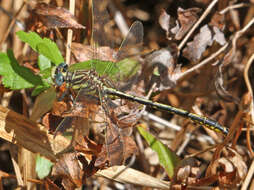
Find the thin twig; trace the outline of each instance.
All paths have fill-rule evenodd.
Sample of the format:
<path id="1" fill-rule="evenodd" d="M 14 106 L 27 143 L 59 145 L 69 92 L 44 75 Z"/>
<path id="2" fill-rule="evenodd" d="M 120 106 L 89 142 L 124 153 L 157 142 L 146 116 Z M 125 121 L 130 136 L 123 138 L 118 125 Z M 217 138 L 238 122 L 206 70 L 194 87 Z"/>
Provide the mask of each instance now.
<path id="1" fill-rule="evenodd" d="M 248 90 L 251 97 L 250 111 L 251 117 L 251 121 L 253 124 L 254 120 L 254 102 L 253 104 L 254 98 L 253 93 L 253 89 L 250 82 L 249 75 L 249 70 L 251 66 L 254 59 L 254 54 L 252 54 L 252 55 L 248 61 L 244 69 L 244 79 Z M 247 146 L 249 150 L 251 155 L 252 155 L 253 157 L 254 153 L 252 149 L 251 143 L 250 130 L 250 124 L 248 124 L 248 128 L 246 129 L 248 129 L 246 134 L 247 138 Z"/>
<path id="2" fill-rule="evenodd" d="M 208 148 L 207 148 L 204 150 L 194 153 L 191 154 L 186 156 L 185 159 L 187 158 L 196 157 L 200 156 L 201 154 L 206 153 L 206 152 L 216 148 L 217 144 L 216 144 L 212 146 Z"/>
<path id="3" fill-rule="evenodd" d="M 144 116 L 142 117 L 147 117 L 147 119 L 154 121 L 159 124 L 165 126 L 170 129 L 177 130 L 175 131 L 180 131 L 181 129 L 181 127 L 161 118 L 153 114 L 146 111 L 144 111 L 142 115 Z"/>
<path id="4" fill-rule="evenodd" d="M 231 5 L 220 11 L 220 14 L 224 14 L 231 10 L 241 8 L 250 6 L 250 4 L 246 3 L 241 3 L 237 4 Z"/>
<path id="5" fill-rule="evenodd" d="M 5 33 L 5 34 L 1 40 L 0 45 L 1 48 L 3 44 L 7 38 L 11 30 L 16 22 L 16 20 L 19 14 L 20 14 L 26 3 L 27 2 L 23 2 L 23 3 L 13 18 L 6 32 Z"/>
<path id="6" fill-rule="evenodd" d="M 11 159 L 15 173 L 16 174 L 17 182 L 18 186 L 23 187 L 24 187 L 24 182 L 22 178 L 22 176 L 19 165 L 16 160 L 15 157 L 15 153 L 14 148 L 15 146 L 10 144 L 9 148 L 10 156 L 11 154 Z"/>
<path id="7" fill-rule="evenodd" d="M 72 41 L 73 31 L 72 29 L 68 29 L 67 39 L 66 54 L 66 62 L 68 66 L 70 64 L 71 50 L 71 45 Z M 70 2 L 69 9 L 72 14 L 75 15 L 75 0 L 70 0 Z"/>
<path id="8" fill-rule="evenodd" d="M 150 89 L 146 97 L 144 98 L 149 99 L 156 86 L 156 83 L 154 83 Z M 143 116 L 143 112 L 144 113 L 146 109 L 146 105 L 144 105 L 142 110 L 140 112 Z"/>
<path id="9" fill-rule="evenodd" d="M 192 134 L 188 133 L 188 135 L 187 133 L 184 139 L 184 140 L 181 145 L 178 149 L 176 153 L 176 155 L 180 156 L 184 150 L 185 149 L 192 138 Z"/>
<path id="10" fill-rule="evenodd" d="M 244 33 L 254 24 L 254 18 L 252 18 L 248 23 L 248 24 L 244 26 L 241 30 L 237 31 L 232 41 L 234 47 L 235 45 L 236 47 L 236 42 L 243 34 Z"/>
<path id="11" fill-rule="evenodd" d="M 178 52 L 180 52 L 180 51 L 188 40 L 192 34 L 199 25 L 206 17 L 210 12 L 215 5 L 218 1 L 219 0 L 213 0 L 202 15 L 199 20 L 195 23 L 191 29 L 185 37 L 181 42 L 178 47 Z"/>
<path id="12" fill-rule="evenodd" d="M 224 51 L 226 50 L 229 44 L 230 43 L 227 43 L 217 51 L 207 58 L 203 60 L 203 61 L 196 65 L 184 72 L 180 74 L 176 77 L 176 81 L 181 79 L 183 78 L 194 71 L 199 69 L 207 64 L 219 55 Z"/>
<path id="13" fill-rule="evenodd" d="M 241 190 L 247 190 L 249 185 L 252 179 L 253 182 L 254 165 L 254 161 L 253 159 L 250 167 L 248 170 L 248 173 L 242 185 Z"/>
<path id="14" fill-rule="evenodd" d="M 186 71 L 182 73 L 177 76 L 176 77 L 176 81 L 181 79 L 183 78 L 194 71 L 201 68 L 202 67 L 207 64 L 212 60 L 222 53 L 222 52 L 226 50 L 230 43 L 228 42 L 217 51 L 207 58 L 198 64 Z M 254 24 L 254 18 L 252 18 L 247 25 L 240 30 L 236 32 L 232 40 L 232 42 L 233 50 L 234 50 L 236 46 L 236 42 L 243 34 L 244 33 Z"/>
<path id="15" fill-rule="evenodd" d="M 252 121 L 251 121 L 253 124 L 254 120 L 254 116 L 253 101 L 253 90 L 249 79 L 248 72 L 251 65 L 254 59 L 254 54 L 252 54 L 252 55 L 248 61 L 244 69 L 244 79 L 248 90 L 250 94 L 252 99 L 250 107 L 251 107 L 251 115 Z"/>
<path id="16" fill-rule="evenodd" d="M 1 11 L 12 19 L 16 20 L 15 21 L 16 25 L 23 30 L 25 30 L 25 26 L 24 23 L 23 23 L 19 20 L 18 19 L 14 19 L 14 18 L 14 16 L 9 12 L 2 7 L 0 5 L 0 11 Z"/>

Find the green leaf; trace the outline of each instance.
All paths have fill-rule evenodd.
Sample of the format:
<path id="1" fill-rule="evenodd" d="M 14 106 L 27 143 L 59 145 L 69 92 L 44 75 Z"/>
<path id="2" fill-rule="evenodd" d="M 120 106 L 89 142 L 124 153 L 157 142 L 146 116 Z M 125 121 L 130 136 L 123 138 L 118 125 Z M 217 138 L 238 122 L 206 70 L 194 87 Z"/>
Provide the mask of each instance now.
<path id="1" fill-rule="evenodd" d="M 2 81 L 5 87 L 10 88 L 14 90 L 29 88 L 31 88 L 39 85 L 43 85 L 43 83 L 40 77 L 36 75 L 29 69 L 25 67 L 19 65 L 12 51 L 8 49 L 7 54 L 7 55 L 3 53 L 0 54 L 0 75 L 2 75 L 3 76 Z"/>
<path id="2" fill-rule="evenodd" d="M 51 64 L 50 60 L 46 57 L 42 55 L 39 55 L 38 60 L 38 65 L 40 69 L 40 71 L 43 71 L 49 68 L 51 68 Z"/>
<path id="3" fill-rule="evenodd" d="M 36 172 L 39 178 L 42 179 L 48 176 L 51 170 L 51 168 L 53 164 L 52 162 L 47 159 L 40 156 L 37 156 L 36 161 Z"/>
<path id="4" fill-rule="evenodd" d="M 64 60 L 56 44 L 52 41 L 46 38 L 44 38 L 42 43 L 38 43 L 37 45 L 37 49 L 38 53 L 43 55 L 49 59 L 50 60 L 57 65 L 63 62 L 64 62 Z"/>
<path id="5" fill-rule="evenodd" d="M 31 32 L 27 33 L 23 31 L 19 31 L 16 33 L 20 40 L 29 44 L 33 50 L 45 56 L 46 57 L 51 61 L 57 65 L 65 61 L 61 54 L 57 46 L 54 42 L 47 38 L 43 38 L 43 39 L 37 34 L 33 32 Z"/>
<path id="6" fill-rule="evenodd" d="M 54 101 L 56 100 L 56 94 L 55 87 L 54 89 L 53 87 L 43 91 L 43 93 L 40 93 L 40 95 L 36 97 L 36 99 L 33 107 L 31 116 L 30 117 L 31 119 L 36 121 L 36 120 L 40 118 L 47 112 L 51 109 L 52 109 Z"/>
<path id="7" fill-rule="evenodd" d="M 140 125 L 138 128 L 139 133 L 142 135 L 149 145 L 158 155 L 160 163 L 160 165 L 164 167 L 166 171 L 170 178 L 172 178 L 174 174 L 174 170 L 175 168 L 178 164 L 180 160 L 180 158 L 171 150 L 165 145 L 158 140 L 151 134 L 143 128 Z"/>
<path id="8" fill-rule="evenodd" d="M 49 68 L 48 68 L 40 72 L 40 76 L 41 75 L 43 79 L 47 79 L 49 84 L 52 84 L 52 69 L 53 67 Z"/>
<path id="9" fill-rule="evenodd" d="M 33 90 L 32 95 L 33 96 L 37 96 L 38 95 L 49 88 L 51 87 L 49 85 L 41 86 L 42 85 L 38 86 Z"/>
<path id="10" fill-rule="evenodd" d="M 29 44 L 31 48 L 35 51 L 37 51 L 36 47 L 38 46 L 36 45 L 42 41 L 42 39 L 39 35 L 34 32 L 29 32 L 29 33 L 22 31 L 18 31 L 17 33 L 16 31 L 16 35 L 20 38 L 19 39 L 22 41 Z"/>

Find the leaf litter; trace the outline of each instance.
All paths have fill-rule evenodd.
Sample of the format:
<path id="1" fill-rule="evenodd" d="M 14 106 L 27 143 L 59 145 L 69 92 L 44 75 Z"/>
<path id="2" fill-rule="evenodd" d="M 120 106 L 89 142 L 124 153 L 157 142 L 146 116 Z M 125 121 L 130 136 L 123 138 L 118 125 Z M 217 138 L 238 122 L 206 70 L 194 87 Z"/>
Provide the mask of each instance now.
<path id="1" fill-rule="evenodd" d="M 234 96 L 239 97 L 244 94 L 240 90 L 236 91 L 231 96 L 232 86 L 236 89 L 243 86 L 240 80 L 225 84 L 225 76 L 231 79 L 242 71 L 233 60 L 237 51 L 244 59 L 240 60 L 243 65 L 253 50 L 248 42 L 251 38 L 246 28 L 247 35 L 242 33 L 242 42 L 231 41 L 231 39 L 223 34 L 233 35 L 236 31 L 233 25 L 229 26 L 224 24 L 224 19 L 231 23 L 229 18 L 215 12 L 212 16 L 211 23 L 200 26 L 188 41 L 182 52 L 178 52 L 178 46 L 176 40 L 181 40 L 190 30 L 197 21 L 202 12 L 200 8 L 191 8 L 184 10 L 177 7 L 178 20 L 174 23 L 180 26 L 178 30 L 170 25 L 175 15 L 169 16 L 164 10 L 160 17 L 159 22 L 162 28 L 167 33 L 163 37 L 171 47 L 158 49 L 142 59 L 142 70 L 138 72 L 134 82 L 128 90 L 134 94 L 142 94 L 148 90 L 144 87 L 150 87 L 154 81 L 158 84 L 156 90 L 164 91 L 153 98 L 163 99 L 171 104 L 181 104 L 180 107 L 190 109 L 190 105 L 197 102 L 195 97 L 201 97 L 200 109 L 209 116 L 214 115 L 216 120 L 220 120 L 222 111 L 227 116 L 224 125 L 241 126 L 251 121 L 237 121 L 232 114 L 237 115 L 237 105 L 232 103 L 224 103 L 225 98 L 231 100 Z M 57 165 L 59 172 L 53 172 L 57 177 L 64 176 L 63 186 L 68 190 L 84 184 L 83 179 L 94 174 L 98 170 L 106 167 L 108 160 L 115 165 L 123 162 L 131 155 L 138 151 L 134 141 L 128 136 L 137 122 L 142 122 L 140 113 L 132 110 L 139 109 L 138 105 L 128 105 L 128 101 L 120 103 L 116 100 L 112 100 L 117 106 L 110 111 L 111 119 L 108 132 L 103 131 L 109 143 L 108 148 L 102 143 L 99 133 L 89 132 L 101 143 L 94 142 L 86 136 L 79 136 L 75 147 L 76 153 L 64 154 Z M 171 181 L 171 188 L 183 189 L 189 185 L 199 186 L 203 185 L 208 186 L 212 184 L 227 188 L 239 187 L 243 181 L 247 172 L 247 165 L 245 160 L 250 158 L 235 147 L 227 150 L 228 154 L 218 154 L 211 160 L 212 152 L 207 150 L 204 154 L 208 161 L 205 166 L 209 165 L 205 177 L 200 176 L 200 163 L 189 161 L 179 167 Z M 36 14 L 41 20 L 36 23 L 30 23 L 37 32 L 44 31 L 44 35 L 52 29 L 61 28 L 85 28 L 64 10 L 50 6 L 45 5 L 37 7 L 31 15 Z M 76 112 L 68 113 L 73 102 L 68 99 L 62 102 L 56 102 L 54 107 L 55 115 L 67 117 L 76 117 L 79 126 L 90 120 L 101 125 L 106 122 L 98 102 L 85 97 L 87 101 L 83 100 L 78 102 L 85 105 L 77 105 Z M 182 72 L 211 54 L 221 46 L 226 46 L 229 42 L 230 46 L 217 58 L 213 60 L 223 60 L 223 73 L 218 70 L 218 64 L 197 70 L 185 79 L 178 80 Z M 74 55 L 73 60 L 88 60 L 94 55 L 89 56 L 89 48 L 77 43 L 73 49 Z M 180 126 L 186 128 L 174 137 L 172 144 L 180 139 L 180 143 L 187 143 L 185 138 L 178 138 L 178 135 L 183 137 L 192 124 L 184 119 Z M 192 147 L 180 147 L 185 150 L 184 155 L 200 149 L 204 150 L 208 146 L 193 143 Z M 104 54 L 110 54 L 113 59 L 115 52 L 109 47 L 105 46 L 105 50 L 98 48 Z M 229 140 L 242 142 L 243 137 L 238 134 L 234 137 L 231 133 Z M 155 176 L 161 176 L 161 170 L 153 166 L 149 166 Z M 156 124 L 151 124 L 150 132 L 160 134 L 160 128 L 155 128 Z M 195 139 L 203 137 L 201 133 L 192 130 L 192 135 L 198 134 Z M 179 119 L 174 116 L 170 116 L 175 123 L 179 124 Z M 174 93 L 177 100 L 172 99 L 172 95 L 168 95 L 167 91 Z M 47 124 L 51 122 L 48 114 L 44 119 Z M 214 141 L 221 142 L 222 138 L 218 135 Z M 151 111 L 163 117 L 163 113 L 152 110 Z M 35 29 L 36 26 L 45 25 L 45 28 Z M 243 47 L 250 50 L 244 55 Z M 221 96 L 216 98 L 213 92 L 217 92 Z M 213 86 L 214 77 L 217 82 L 217 86 Z M 224 84 L 229 86 L 229 91 L 225 90 Z M 151 45 L 159 38 L 157 36 Z M 164 132 L 169 130 L 164 127 Z M 141 169 L 146 168 L 140 165 Z M 125 110 L 123 115 L 121 110 Z M 87 162 L 87 158 L 92 161 Z M 188 61 L 184 60 L 183 55 Z M 152 73 L 153 77 L 148 75 Z"/>

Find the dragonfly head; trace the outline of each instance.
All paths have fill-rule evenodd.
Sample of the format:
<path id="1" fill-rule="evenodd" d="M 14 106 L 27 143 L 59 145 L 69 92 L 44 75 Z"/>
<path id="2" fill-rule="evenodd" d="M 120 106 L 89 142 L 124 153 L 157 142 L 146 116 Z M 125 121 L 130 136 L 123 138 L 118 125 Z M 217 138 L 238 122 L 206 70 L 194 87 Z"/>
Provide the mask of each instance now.
<path id="1" fill-rule="evenodd" d="M 53 69 L 52 73 L 52 77 L 54 81 L 57 86 L 61 86 L 65 81 L 66 80 L 66 76 L 65 78 L 67 72 L 68 66 L 66 63 L 60 63 L 58 66 Z"/>

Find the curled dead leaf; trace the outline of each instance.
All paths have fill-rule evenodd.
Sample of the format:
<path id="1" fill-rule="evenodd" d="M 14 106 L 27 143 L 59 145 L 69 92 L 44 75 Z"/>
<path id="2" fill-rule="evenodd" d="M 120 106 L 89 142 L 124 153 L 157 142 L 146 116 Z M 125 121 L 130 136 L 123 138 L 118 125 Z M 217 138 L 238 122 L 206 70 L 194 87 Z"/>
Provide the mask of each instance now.
<path id="1" fill-rule="evenodd" d="M 52 174 L 53 176 L 62 178 L 62 184 L 65 188 L 66 189 L 74 189 L 81 186 L 83 183 L 83 178 L 84 172 L 82 167 L 77 158 L 77 157 L 76 153 L 67 153 L 69 154 L 64 154 L 61 158 L 54 166 L 52 170 Z"/>
<path id="2" fill-rule="evenodd" d="M 52 114 L 58 116 L 62 116 L 62 114 L 68 110 L 70 110 L 71 107 L 72 106 L 67 103 L 63 101 L 58 101 L 60 102 L 54 102 L 52 109 Z"/>
<path id="3" fill-rule="evenodd" d="M 234 103 L 239 104 L 240 102 L 240 100 L 232 96 L 224 87 L 224 81 L 222 71 L 222 66 L 224 65 L 219 65 L 218 70 L 216 74 L 215 86 L 217 95 L 225 101 L 230 102 L 236 102 Z"/>
<path id="4" fill-rule="evenodd" d="M 101 151 L 102 146 L 89 139 L 87 136 L 84 136 L 83 139 L 76 144 L 75 147 L 74 147 L 77 152 L 81 152 L 85 154 L 86 155 L 97 156 Z M 90 160 L 92 160 L 91 157 Z"/>
<path id="5" fill-rule="evenodd" d="M 198 13 L 202 10 L 199 8 L 190 8 L 185 10 L 181 8 L 178 8 L 177 12 L 178 14 L 178 19 L 180 23 L 181 27 L 177 33 L 175 37 L 176 40 L 179 40 L 183 38 L 184 36 L 194 24 L 197 21 L 198 17 Z"/>
<path id="6" fill-rule="evenodd" d="M 62 184 L 65 188 L 66 189 L 75 189 L 82 186 L 84 183 L 85 185 L 85 179 L 93 175 L 100 169 L 94 166 L 95 160 L 95 156 L 93 156 L 91 160 L 87 159 L 83 154 L 75 152 L 76 153 L 71 153 L 63 154 L 63 155 L 54 166 L 52 170 L 52 175 L 57 178 L 59 178 L 62 180 Z M 94 144 L 90 148 L 94 149 Z M 91 142 L 88 142 L 89 146 L 91 145 Z"/>
<path id="7" fill-rule="evenodd" d="M 161 13 L 159 19 L 159 23 L 161 27 L 165 32 L 166 30 L 166 36 L 169 37 L 170 21 L 170 14 L 169 16 L 163 8 L 161 11 Z"/>
<path id="8" fill-rule="evenodd" d="M 85 29 L 85 27 L 80 24 L 76 21 L 76 19 L 67 9 L 60 7 L 55 7 L 55 6 L 44 3 L 38 3 L 35 8 L 31 11 L 31 14 L 28 20 L 29 20 L 30 29 L 34 31 L 37 31 L 41 29 L 39 28 L 44 28 L 43 30 L 53 29 L 58 28 L 66 28 L 81 29 Z"/>
<path id="9" fill-rule="evenodd" d="M 129 114 L 125 115 L 122 113 L 124 113 L 122 109 L 119 107 L 115 109 L 117 110 L 112 110 L 111 115 L 111 121 L 115 124 L 120 128 L 122 129 L 127 128 L 132 128 L 138 121 L 141 117 L 142 116 L 139 111 L 140 110 L 134 111 L 129 109 Z"/>
<path id="10" fill-rule="evenodd" d="M 162 9 L 159 19 L 159 23 L 161 27 L 165 32 L 166 30 L 166 36 L 168 40 L 171 40 L 173 37 L 174 35 L 174 39 L 179 40 L 181 40 L 184 36 L 187 33 L 197 20 L 198 18 L 198 13 L 202 10 L 198 8 L 190 8 L 185 10 L 181 8 L 178 8 L 177 12 L 178 16 L 178 20 L 175 21 L 175 24 L 173 24 L 173 20 L 169 14 L 168 15 L 164 9 Z"/>
<path id="11" fill-rule="evenodd" d="M 177 60 L 176 58 L 177 54 L 177 50 L 175 46 L 173 44 L 172 47 L 160 49 L 160 50 L 155 51 L 147 56 L 145 59 L 146 63 L 144 71 L 146 79 L 145 78 L 146 83 L 148 81 L 154 81 L 156 77 L 157 78 L 159 79 L 157 81 L 159 84 L 158 90 L 162 90 L 169 89 L 175 86 L 176 83 L 175 78 L 177 76 L 178 72 L 178 70 L 174 68 L 176 68 L 176 64 Z M 151 75 L 151 73 L 155 73 L 157 72 L 159 73 L 155 75 Z"/>
<path id="12" fill-rule="evenodd" d="M 193 158 L 189 158 L 182 160 L 179 164 L 179 165 L 175 170 L 175 174 L 172 181 L 171 188 L 176 189 L 174 188 L 182 187 L 182 188 L 189 185 L 193 185 L 197 182 L 201 175 L 200 164 L 198 161 Z"/>
<path id="13" fill-rule="evenodd" d="M 137 153 L 137 149 L 136 144 L 131 137 L 123 135 L 125 134 L 120 132 L 122 131 L 114 124 L 112 122 L 107 128 L 105 140 L 105 145 L 104 143 L 102 149 L 97 158 L 95 162 L 95 167 L 99 167 L 102 168 L 105 166 L 109 166 L 122 165 L 125 161 L 126 159 L 132 155 Z"/>
<path id="14" fill-rule="evenodd" d="M 226 157 L 222 157 L 218 159 L 210 165 L 210 170 L 208 170 L 207 175 L 214 175 L 218 176 L 218 181 L 221 187 L 227 187 L 225 188 L 235 187 L 241 184 L 243 181 L 247 173 L 247 168 L 246 164 L 241 155 L 237 153 L 234 149 L 228 148 L 228 154 Z"/>
<path id="15" fill-rule="evenodd" d="M 220 45 L 224 45 L 226 42 L 224 35 L 217 27 L 210 28 L 208 25 L 204 25 L 200 30 L 200 31 L 194 38 L 192 42 L 187 43 L 187 47 L 184 48 L 183 52 L 183 56 L 184 56 L 190 60 L 192 61 L 196 61 L 200 59 L 202 55 L 207 48 L 208 46 L 212 46 L 213 42 L 215 41 L 219 43 Z"/>
<path id="16" fill-rule="evenodd" d="M 124 146 L 122 138 L 119 133 L 117 126 L 110 125 L 107 127 L 105 139 L 105 144 L 103 144 L 102 149 L 102 150 L 99 154 L 95 162 L 95 166 L 98 167 L 103 168 L 104 166 L 108 166 L 121 165 L 124 161 L 124 156 L 123 158 L 124 150 Z"/>
<path id="17" fill-rule="evenodd" d="M 221 31 L 223 31 L 225 27 L 225 15 L 223 14 L 218 13 L 220 12 L 216 12 L 212 17 L 210 24 L 211 25 L 216 27 Z"/>
<path id="18" fill-rule="evenodd" d="M 187 46 L 183 51 L 183 55 L 187 58 L 191 60 L 197 61 L 201 57 L 202 53 L 206 50 L 207 46 L 211 46 L 212 44 L 212 34 L 207 24 L 200 29 L 200 33 L 195 36 L 193 41 L 188 43 L 187 42 Z"/>
<path id="19" fill-rule="evenodd" d="M 55 131 L 57 126 L 58 126 L 62 119 L 62 117 L 56 116 L 50 113 L 49 113 L 45 114 L 45 115 L 42 120 L 42 124 L 46 127 L 47 127 L 50 132 L 54 132 Z"/>

